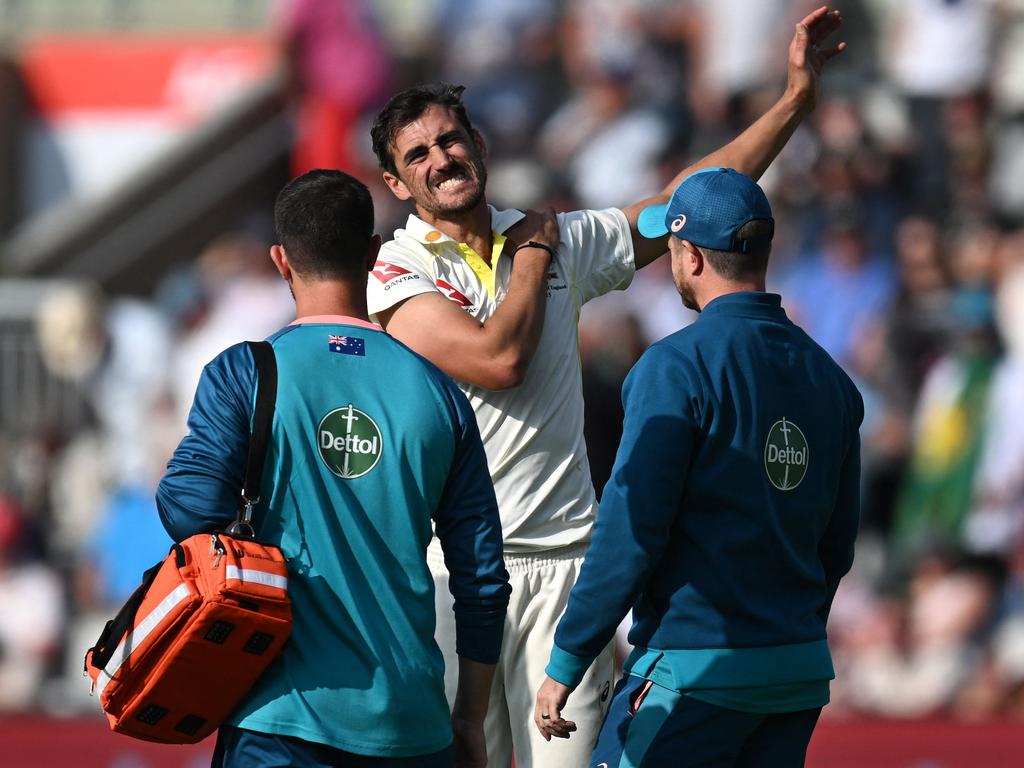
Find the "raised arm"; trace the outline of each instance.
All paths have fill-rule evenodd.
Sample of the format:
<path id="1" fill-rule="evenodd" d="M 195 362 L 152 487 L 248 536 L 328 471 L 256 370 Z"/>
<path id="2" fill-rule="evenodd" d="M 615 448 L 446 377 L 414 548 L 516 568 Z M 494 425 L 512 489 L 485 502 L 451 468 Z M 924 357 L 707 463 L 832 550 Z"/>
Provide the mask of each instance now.
<path id="1" fill-rule="evenodd" d="M 540 337 L 544 320 L 546 282 L 551 260 L 547 250 L 534 247 L 521 247 L 514 255 L 508 291 L 494 314 L 483 322 L 476 320 L 439 293 L 426 293 L 415 295 L 378 314 L 378 319 L 390 334 L 430 360 L 453 378 L 493 390 L 507 389 L 521 384 Z M 541 242 L 556 250 L 559 242 L 558 223 L 552 211 L 543 214 L 529 213 L 524 220 L 509 230 L 507 248 L 530 241 Z"/>
<path id="2" fill-rule="evenodd" d="M 758 180 L 790 138 L 797 127 L 816 105 L 818 93 L 818 83 L 824 64 L 845 48 L 845 42 L 829 47 L 819 47 L 842 23 L 840 12 L 823 6 L 808 15 L 798 23 L 788 49 L 788 72 L 785 92 L 769 110 L 731 142 L 681 171 L 658 195 L 641 201 L 624 209 L 631 228 L 637 269 L 645 266 L 667 251 L 667 239 L 648 239 L 639 234 L 636 222 L 641 211 L 650 205 L 666 203 L 677 185 L 691 173 L 706 167 L 730 167 Z"/>

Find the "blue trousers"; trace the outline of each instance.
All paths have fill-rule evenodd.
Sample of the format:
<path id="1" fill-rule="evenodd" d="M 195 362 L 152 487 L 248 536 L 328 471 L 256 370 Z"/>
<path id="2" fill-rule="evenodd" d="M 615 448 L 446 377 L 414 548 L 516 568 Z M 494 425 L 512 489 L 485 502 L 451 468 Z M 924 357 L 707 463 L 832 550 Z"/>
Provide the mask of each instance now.
<path id="1" fill-rule="evenodd" d="M 804 765 L 807 747 L 821 708 L 786 713 L 756 714 L 717 707 L 640 678 L 626 675 L 619 682 L 591 760 L 591 768 L 762 768 L 799 768 Z"/>
<path id="2" fill-rule="evenodd" d="M 399 758 L 377 757 L 358 755 L 324 745 L 292 737 L 264 733 L 223 725 L 219 730 L 211 768 L 452 768 L 454 764 L 454 748 L 450 746 L 440 752 L 419 756 Z"/>

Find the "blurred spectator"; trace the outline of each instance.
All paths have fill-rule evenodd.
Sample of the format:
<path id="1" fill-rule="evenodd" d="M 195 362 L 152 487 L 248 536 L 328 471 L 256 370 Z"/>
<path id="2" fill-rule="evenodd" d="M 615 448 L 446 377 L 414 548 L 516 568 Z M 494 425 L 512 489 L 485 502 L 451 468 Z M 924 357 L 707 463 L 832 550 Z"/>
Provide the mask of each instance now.
<path id="1" fill-rule="evenodd" d="M 81 382 L 93 406 L 108 448 L 112 481 L 118 485 L 131 485 L 146 474 L 145 460 L 138 449 L 139 440 L 149 427 L 147 418 L 155 403 L 165 396 L 170 342 L 169 328 L 163 316 L 150 304 L 135 299 L 119 298 L 108 301 L 94 285 L 72 285 L 54 292 L 42 303 L 37 316 L 38 336 L 43 359 L 49 370 L 57 376 Z"/>
<path id="2" fill-rule="evenodd" d="M 925 374 L 946 350 L 949 324 L 948 314 L 952 280 L 945 255 L 943 239 L 936 225 L 927 219 L 908 216 L 899 226 L 896 236 L 896 255 L 900 282 L 888 313 L 867 327 L 855 341 L 851 368 L 865 400 L 865 418 L 862 430 L 863 464 L 862 525 L 886 534 L 890 531 L 892 513 L 902 480 L 906 458 L 910 448 L 910 420 Z"/>
<path id="3" fill-rule="evenodd" d="M 754 4 L 743 0 L 693 0 L 691 13 L 696 17 L 697 30 L 693 37 L 700 49 L 694 52 L 695 67 L 692 75 L 690 100 L 703 126 L 724 126 L 729 133 L 738 133 L 760 114 L 751 103 L 761 89 L 774 85 L 784 77 L 783 61 L 777 54 L 790 35 L 790 26 L 779 22 L 783 19 L 800 18 L 800 0 L 763 0 Z"/>
<path id="4" fill-rule="evenodd" d="M 991 126 L 992 148 L 991 176 L 988 193 L 996 213 L 1008 224 L 1019 224 L 1024 221 L 1024 186 L 1018 182 L 1024 175 L 1024 75 L 1024 0 L 997 0 L 999 22 L 992 87 L 993 109 L 996 122 Z"/>
<path id="5" fill-rule="evenodd" d="M 153 467 L 153 481 L 135 486 L 118 488 L 110 494 L 101 508 L 96 527 L 82 548 L 75 578 L 76 606 L 79 612 L 96 611 L 110 618 L 139 585 L 144 571 L 165 557 L 172 543 L 160 523 L 154 499 L 156 483 L 171 453 L 168 449 L 157 467 Z"/>
<path id="6" fill-rule="evenodd" d="M 278 11 L 278 27 L 290 76 L 292 96 L 298 103 L 297 134 L 292 164 L 292 175 L 296 176 L 315 168 L 337 168 L 359 173 L 362 169 L 359 154 L 353 147 L 353 133 L 363 110 L 374 106 L 389 86 L 390 60 L 377 29 L 370 5 L 362 0 L 284 0 Z"/>
<path id="7" fill-rule="evenodd" d="M 1003 279 L 997 290 L 996 305 L 996 321 L 1005 352 L 994 371 L 985 422 L 985 435 L 973 488 L 972 505 L 965 529 L 966 543 L 972 550 L 1011 556 L 1018 547 L 1024 546 L 1024 258 Z"/>
<path id="8" fill-rule="evenodd" d="M 819 252 L 805 258 L 792 269 L 783 292 L 790 317 L 844 367 L 850 367 L 855 339 L 873 324 L 878 322 L 887 309 L 893 293 L 895 279 L 888 259 L 868 253 L 865 241 L 863 212 L 856 204 L 842 204 L 829 213 Z"/>
<path id="9" fill-rule="evenodd" d="M 905 215 L 907 206 L 894 189 L 895 162 L 885 154 L 877 138 L 867 124 L 858 103 L 842 98 L 826 98 L 812 116 L 822 147 L 813 190 L 819 199 L 810 208 L 815 215 L 810 221 L 812 239 L 820 235 L 819 228 L 827 225 L 830 212 L 847 207 L 861 210 L 863 235 L 868 251 L 877 254 L 887 254 L 891 248 L 893 235 L 900 218 Z"/>
<path id="10" fill-rule="evenodd" d="M 439 47 L 441 74 L 444 79 L 467 86 L 465 100 L 469 114 L 481 116 L 479 127 L 486 137 L 490 151 L 504 156 L 529 151 L 539 119 L 554 107 L 552 92 L 561 85 L 555 47 L 556 7 L 554 0 L 478 0 L 470 4 L 459 0 L 442 0 L 436 16 L 436 35 L 446 43 Z"/>
<path id="11" fill-rule="evenodd" d="M 57 575 L 45 563 L 27 559 L 22 547 L 25 533 L 25 523 L 16 503 L 9 497 L 0 494 L 0 713 L 27 710 L 35 705 L 40 685 L 59 646 L 63 620 L 63 595 Z"/>
<path id="12" fill-rule="evenodd" d="M 992 66 L 993 0 L 907 0 L 891 4 L 890 51 L 891 75 L 898 92 L 905 97 L 913 130 L 912 164 L 910 169 L 911 199 L 924 211 L 944 218 L 951 210 L 952 193 L 955 185 L 952 138 L 949 134 L 950 111 L 980 95 L 986 89 Z"/>
<path id="13" fill-rule="evenodd" d="M 961 288 L 953 298 L 951 309 L 953 328 L 950 351 L 939 360 L 927 375 L 915 413 L 912 455 L 895 518 L 895 542 L 902 553 L 919 553 L 937 545 L 954 546 L 960 543 L 963 525 L 971 506 L 976 468 L 988 425 L 987 405 L 998 353 L 993 321 L 992 297 L 985 286 Z"/>
<path id="14" fill-rule="evenodd" d="M 210 244 L 195 262 L 196 279 L 194 287 L 201 310 L 190 315 L 190 322 L 176 342 L 171 364 L 171 390 L 177 407 L 178 421 L 183 435 L 188 412 L 202 369 L 221 350 L 245 339 L 261 339 L 289 322 L 295 311 L 287 286 L 274 269 L 269 257 L 269 246 L 241 233 L 228 233 Z"/>
<path id="15" fill-rule="evenodd" d="M 90 696 L 90 687 L 82 680 L 81 671 L 85 650 L 95 642 L 107 620 L 111 619 L 141 582 L 143 572 L 165 557 L 172 543 L 160 523 L 155 502 L 155 485 L 164 470 L 168 458 L 181 433 L 180 427 L 173 422 L 174 410 L 164 401 L 151 415 L 149 432 L 139 440 L 138 451 L 147 459 L 146 474 L 133 485 L 107 487 L 91 515 L 92 523 L 65 558 L 73 566 L 68 578 L 74 608 L 68 619 L 61 675 L 45 689 L 45 704 L 52 711 L 68 714 L 95 710 L 95 702 Z"/>
<path id="16" fill-rule="evenodd" d="M 627 65 L 609 63 L 596 70 L 588 70 L 578 95 L 553 114 L 541 129 L 540 144 L 542 155 L 551 167 L 564 173 L 576 198 L 586 208 L 603 208 L 620 205 L 629 200 L 642 199 L 658 186 L 658 160 L 671 144 L 671 127 L 657 111 L 633 103 L 631 87 L 633 72 Z M 630 152 L 621 151 L 628 145 Z"/>
<path id="17" fill-rule="evenodd" d="M 672 0 L 567 0 L 560 32 L 564 67 L 571 85 L 577 87 L 602 71 L 621 71 L 627 68 L 636 73 L 636 95 L 646 102 L 664 100 L 675 102 L 684 90 L 688 51 L 694 29 L 692 8 Z M 653 91 L 643 91 L 648 86 Z"/>
<path id="18" fill-rule="evenodd" d="M 979 634 L 990 620 L 997 604 L 1001 574 L 999 568 L 988 561 L 966 560 L 936 550 L 919 559 L 904 598 L 885 598 L 870 607 L 864 626 L 838 650 L 837 666 L 841 667 L 845 702 L 854 708 L 891 716 L 912 717 L 939 713 L 951 704 L 955 696 L 982 664 Z"/>
<path id="19" fill-rule="evenodd" d="M 934 221 L 919 217 L 908 217 L 901 222 L 896 234 L 896 256 L 899 273 L 899 289 L 887 321 L 889 350 L 896 377 L 894 384 L 898 404 L 908 411 L 916 399 L 925 375 L 945 347 L 949 328 L 948 314 L 952 280 L 942 234 Z"/>

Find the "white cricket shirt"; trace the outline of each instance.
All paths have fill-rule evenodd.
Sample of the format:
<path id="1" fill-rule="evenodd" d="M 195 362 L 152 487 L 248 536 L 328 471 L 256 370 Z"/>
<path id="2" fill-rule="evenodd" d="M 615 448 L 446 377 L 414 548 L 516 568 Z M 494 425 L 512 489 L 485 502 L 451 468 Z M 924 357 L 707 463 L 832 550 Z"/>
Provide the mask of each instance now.
<path id="1" fill-rule="evenodd" d="M 627 288 L 636 270 L 629 225 L 621 209 L 559 213 L 560 243 L 548 273 L 545 316 L 540 342 L 521 386 L 496 392 L 458 381 L 474 408 L 499 504 L 506 552 L 532 552 L 588 541 L 597 508 L 583 436 L 583 404 L 578 341 L 579 308 L 586 302 L 611 290 Z M 500 252 L 505 238 L 496 236 L 491 275 L 482 261 L 471 256 L 477 270 L 468 261 L 460 244 L 411 214 L 404 229 L 397 229 L 393 241 L 384 244 L 368 283 L 368 308 L 372 316 L 414 295 L 437 290 L 482 323 L 492 316 L 508 289 L 512 260 Z M 491 209 L 492 231 L 500 236 L 524 216 L 520 211 Z"/>

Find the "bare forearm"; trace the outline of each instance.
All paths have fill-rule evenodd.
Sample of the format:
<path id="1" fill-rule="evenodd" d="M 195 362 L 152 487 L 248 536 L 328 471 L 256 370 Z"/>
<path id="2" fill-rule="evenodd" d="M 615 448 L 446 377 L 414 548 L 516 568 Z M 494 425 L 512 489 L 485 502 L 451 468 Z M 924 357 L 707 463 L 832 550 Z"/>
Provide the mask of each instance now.
<path id="1" fill-rule="evenodd" d="M 413 296 L 388 309 L 377 313 L 377 318 L 390 334 L 430 360 L 455 379 L 488 389 L 497 390 L 518 386 L 524 376 L 543 327 L 546 277 L 550 261 L 548 254 L 541 249 L 523 249 L 515 257 L 507 293 L 493 315 L 482 322 L 467 314 L 441 294 L 433 292 Z"/>
<path id="2" fill-rule="evenodd" d="M 521 384 L 542 332 L 546 300 L 546 282 L 552 254 L 557 250 L 560 239 L 558 217 L 550 208 L 547 212 L 526 211 L 522 219 L 506 231 L 506 251 L 512 258 L 511 274 L 506 294 L 492 316 L 483 321 L 462 311 L 440 292 L 430 291 L 414 295 L 377 314 L 377 318 L 391 334 L 430 360 L 455 379 L 491 390 L 507 389 Z"/>
<path id="3" fill-rule="evenodd" d="M 648 205 L 667 203 L 676 187 L 691 174 L 704 168 L 717 167 L 732 168 L 758 180 L 788 141 L 806 114 L 800 100 L 787 91 L 765 114 L 732 141 L 679 172 L 658 195 L 626 210 L 627 217 L 633 226 L 641 210 Z M 645 266 L 667 251 L 667 239 L 647 239 L 635 234 L 634 239 L 635 264 L 638 269 Z"/>
<path id="4" fill-rule="evenodd" d="M 818 98 L 818 81 L 825 63 L 845 49 L 845 43 L 841 42 L 830 48 L 824 41 L 841 26 L 842 21 L 840 12 L 822 7 L 811 12 L 797 24 L 788 52 L 786 90 L 780 99 L 764 115 L 732 142 L 681 173 L 666 189 L 664 195 L 670 195 L 678 183 L 690 173 L 703 167 L 730 167 L 758 180 L 780 152 L 802 120 L 814 109 Z"/>
<path id="5" fill-rule="evenodd" d="M 496 665 L 485 664 L 460 656 L 458 660 L 459 669 L 458 686 L 452 714 L 453 721 L 481 726 L 487 713 L 491 686 Z"/>
<path id="6" fill-rule="evenodd" d="M 495 665 L 482 664 L 459 656 L 459 682 L 451 722 L 454 739 L 455 757 L 455 768 L 487 768 L 487 751 L 483 728 L 488 706 L 490 691 Z"/>
<path id="7" fill-rule="evenodd" d="M 548 255 L 539 249 L 523 248 L 514 257 L 508 292 L 495 312 L 480 328 L 485 337 L 484 343 L 489 352 L 488 357 L 499 360 L 507 370 L 511 386 L 518 384 L 524 375 L 538 343 L 542 331 L 546 304 L 544 294 L 550 262 Z"/>
<path id="8" fill-rule="evenodd" d="M 732 168 L 756 180 L 760 178 L 791 137 L 799 124 L 814 109 L 818 95 L 818 80 L 825 63 L 845 49 L 845 42 L 829 48 L 824 42 L 842 23 L 841 14 L 824 6 L 811 12 L 797 24 L 788 51 L 786 89 L 778 101 L 760 118 L 733 141 L 678 173 L 658 195 L 623 209 L 632 227 L 636 268 L 645 266 L 667 250 L 666 238 L 646 239 L 636 230 L 639 213 L 647 206 L 666 203 L 679 183 L 695 171 L 708 167 L 725 167 Z"/>
<path id="9" fill-rule="evenodd" d="M 708 155 L 680 172 L 663 190 L 662 196 L 666 202 L 676 187 L 689 175 L 703 168 L 712 167 L 723 167 L 732 168 L 756 180 L 761 177 L 789 140 L 806 115 L 799 99 L 787 91 L 768 111 L 731 142 Z"/>

